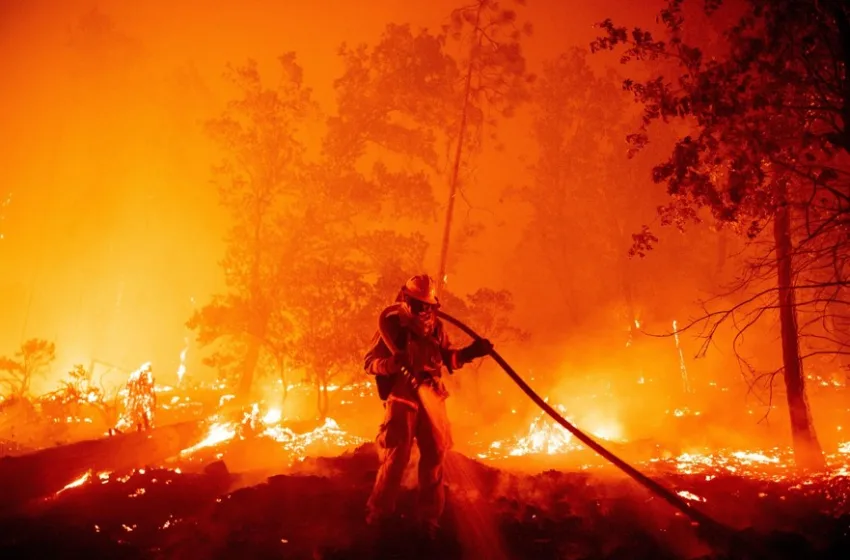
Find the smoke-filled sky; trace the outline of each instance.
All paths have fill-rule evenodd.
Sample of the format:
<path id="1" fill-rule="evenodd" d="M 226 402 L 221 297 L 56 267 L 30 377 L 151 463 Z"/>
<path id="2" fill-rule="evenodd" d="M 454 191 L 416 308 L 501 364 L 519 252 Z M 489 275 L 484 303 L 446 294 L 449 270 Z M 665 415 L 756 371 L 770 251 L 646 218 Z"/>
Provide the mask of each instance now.
<path id="1" fill-rule="evenodd" d="M 337 54 L 340 44 L 374 43 L 388 22 L 437 29 L 457 4 L 444 0 L 412 3 L 398 0 L 344 1 L 233 0 L 165 2 L 0 0 L 0 73 L 5 87 L 0 88 L 0 200 L 5 201 L 0 220 L 0 303 L 4 311 L 0 329 L 0 353 L 11 354 L 28 337 L 46 338 L 57 342 L 56 374 L 67 370 L 72 363 L 104 362 L 129 370 L 150 359 L 162 376 L 172 376 L 190 333 L 183 326 L 195 305 L 202 305 L 223 284 L 219 265 L 227 223 L 211 181 L 211 167 L 220 158 L 200 123 L 219 114 L 233 93 L 222 77 L 226 65 L 254 58 L 266 71 L 283 52 L 294 51 L 325 114 L 334 113 L 334 81 L 344 68 Z M 663 187 L 648 182 L 650 158 L 619 178 L 623 194 L 641 191 L 642 203 L 608 225 L 592 218 L 609 202 L 599 199 L 570 225 L 577 231 L 569 284 L 536 266 L 542 257 L 521 246 L 531 213 L 508 190 L 527 185 L 536 156 L 527 111 L 499 126 L 506 149 L 498 153 L 485 145 L 456 212 L 460 223 L 483 227 L 449 277 L 450 288 L 461 295 L 482 287 L 511 289 L 517 305 L 516 322 L 536 335 L 541 351 L 570 336 L 570 324 L 601 323 L 622 338 L 631 319 L 619 311 L 621 296 L 602 297 L 598 292 L 610 284 L 604 278 L 621 274 L 594 260 L 589 239 L 609 239 L 610 251 L 627 253 L 629 234 L 651 219 Z M 585 48 L 596 35 L 593 24 L 609 16 L 623 23 L 652 22 L 658 3 L 600 0 L 528 0 L 519 17 L 534 24 L 534 34 L 523 42 L 532 72 L 573 47 Z M 631 263 L 642 277 L 634 295 L 640 315 L 651 316 L 651 308 L 695 299 L 703 287 L 696 280 L 675 293 L 653 287 L 660 279 L 682 271 L 662 269 L 656 264 Z M 94 8 L 114 24 L 110 30 L 81 35 L 78 22 L 101 25 L 90 14 Z M 432 245 L 427 265 L 435 270 L 440 228 L 432 224 L 423 227 Z M 612 57 L 589 57 L 590 64 L 603 76 Z M 686 251 L 684 241 L 673 239 L 666 262 L 676 262 L 676 251 Z M 437 200 L 445 201 L 446 186 L 435 185 Z M 198 368 L 198 353 L 190 347 L 190 363 Z M 592 302 L 596 308 L 554 302 Z M 665 310 L 659 320 L 663 329 L 671 318 Z M 109 38 L 93 45 L 92 36 Z"/>

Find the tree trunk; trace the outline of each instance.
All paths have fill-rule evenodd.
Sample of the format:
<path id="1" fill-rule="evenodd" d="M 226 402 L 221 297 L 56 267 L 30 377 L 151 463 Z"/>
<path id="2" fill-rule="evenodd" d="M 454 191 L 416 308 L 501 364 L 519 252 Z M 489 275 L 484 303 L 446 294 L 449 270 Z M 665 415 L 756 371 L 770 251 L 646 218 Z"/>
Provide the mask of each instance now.
<path id="1" fill-rule="evenodd" d="M 323 380 L 319 380 L 318 385 L 317 404 L 317 408 L 319 416 L 319 420 L 322 424 L 326 420 L 329 407 L 327 389 L 327 383 Z"/>
<path id="2" fill-rule="evenodd" d="M 240 399 L 248 399 L 251 395 L 251 391 L 253 383 L 256 366 L 259 358 L 260 348 L 260 341 L 255 337 L 252 336 L 249 338 L 247 351 L 243 362 L 242 373 L 240 379 L 237 395 Z"/>
<path id="3" fill-rule="evenodd" d="M 480 18 L 485 2 L 479 2 L 474 31 L 476 35 L 470 53 L 470 59 L 465 80 L 465 87 L 461 119 L 453 165 L 448 203 L 446 213 L 437 281 L 438 291 L 442 291 L 446 280 L 448 253 L 454 206 L 456 197 L 459 172 L 462 156 L 462 150 L 466 132 L 471 93 L 471 84 L 473 73 L 473 67 L 472 58 L 477 55 L 477 49 L 481 47 L 480 30 Z"/>
<path id="4" fill-rule="evenodd" d="M 788 205 L 783 196 L 774 218 L 774 239 L 776 244 L 780 322 L 785 385 L 791 424 L 792 438 L 796 463 L 798 467 L 815 469 L 825 467 L 825 462 L 812 420 L 810 409 L 805 390 L 805 379 L 799 347 L 798 329 L 795 303 L 795 290 L 793 285 L 791 229 Z"/>
<path id="5" fill-rule="evenodd" d="M 288 391 L 287 372 L 285 360 L 278 358 L 278 364 L 279 374 L 282 385 L 281 410 L 284 410 L 285 405 L 288 395 Z"/>

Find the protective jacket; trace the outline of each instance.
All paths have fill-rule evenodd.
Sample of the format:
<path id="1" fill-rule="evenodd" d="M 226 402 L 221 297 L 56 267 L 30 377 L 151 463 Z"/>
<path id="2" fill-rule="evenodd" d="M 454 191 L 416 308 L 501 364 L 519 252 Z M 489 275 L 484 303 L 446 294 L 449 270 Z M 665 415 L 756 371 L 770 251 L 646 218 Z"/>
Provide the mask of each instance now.
<path id="1" fill-rule="evenodd" d="M 375 376 L 380 398 L 385 401 L 391 396 L 415 400 L 415 392 L 409 378 L 406 378 L 402 370 L 403 365 L 409 366 L 411 375 L 420 378 L 426 376 L 441 385 L 442 371 L 444 367 L 451 373 L 460 368 L 469 360 L 464 360 L 462 350 L 453 348 L 442 322 L 436 318 L 433 331 L 430 335 L 420 336 L 406 326 L 406 317 L 397 310 L 387 317 L 385 325 L 386 334 L 405 355 L 407 364 L 400 364 L 385 343 L 379 330 L 373 338 L 371 346 L 365 357 L 365 370 L 370 374 Z"/>

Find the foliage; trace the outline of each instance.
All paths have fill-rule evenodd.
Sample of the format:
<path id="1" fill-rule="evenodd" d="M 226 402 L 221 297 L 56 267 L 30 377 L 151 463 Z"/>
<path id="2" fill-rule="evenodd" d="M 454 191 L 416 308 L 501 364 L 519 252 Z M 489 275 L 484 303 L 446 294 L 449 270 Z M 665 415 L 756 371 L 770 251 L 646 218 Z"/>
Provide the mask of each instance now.
<path id="1" fill-rule="evenodd" d="M 77 364 L 67 373 L 67 379 L 60 380 L 59 389 L 41 396 L 39 400 L 43 414 L 49 418 L 73 418 L 77 419 L 86 418 L 91 419 L 91 413 L 96 412 L 103 421 L 103 425 L 110 427 L 114 426 L 118 419 L 119 389 L 112 394 L 107 394 L 103 386 L 96 386 L 92 379 L 92 372 L 88 371 L 83 365 Z M 61 438 L 67 436 L 68 426 L 66 422 L 60 422 L 53 431 L 53 437 Z"/>
<path id="2" fill-rule="evenodd" d="M 225 338 L 247 347 L 242 360 L 240 389 L 243 394 L 250 390 L 260 349 L 265 344 L 271 351 L 279 351 L 280 342 L 291 330 L 290 325 L 275 312 L 280 290 L 285 288 L 286 262 L 280 255 L 299 240 L 289 235 L 286 226 L 292 215 L 287 206 L 301 194 L 302 176 L 305 171 L 304 150 L 299 138 L 300 128 L 316 110 L 309 90 L 303 83 L 303 73 L 292 52 L 278 58 L 281 77 L 276 88 L 268 88 L 263 84 L 256 62 L 250 60 L 245 66 L 229 68 L 228 76 L 239 91 L 240 97 L 230 102 L 221 116 L 207 123 L 208 134 L 224 149 L 225 159 L 215 170 L 221 203 L 231 212 L 233 224 L 227 238 L 227 252 L 222 262 L 229 293 L 214 296 L 211 302 L 197 311 L 187 324 L 198 331 L 200 343 L 206 344 Z"/>
<path id="3" fill-rule="evenodd" d="M 842 115 L 850 104 L 850 93 L 843 78 L 850 52 L 843 49 L 850 36 L 847 7 L 840 3 L 787 0 L 777 2 L 747 1 L 742 14 L 715 12 L 723 3 L 708 5 L 707 18 L 733 22 L 725 31 L 725 52 L 706 52 L 686 42 L 684 1 L 672 0 L 661 14 L 666 40 L 659 40 L 640 27 L 630 31 L 607 20 L 601 26 L 606 34 L 592 44 L 596 51 L 623 46 L 623 61 L 667 61 L 677 71 L 675 80 L 661 75 L 639 82 L 628 79 L 624 85 L 643 107 L 642 126 L 628 138 L 636 151 L 648 145 L 650 124 L 684 118 L 694 132 L 679 139 L 667 160 L 653 169 L 653 180 L 666 184 L 672 201 L 659 210 L 662 224 L 683 228 L 699 221 L 701 207 L 708 210 L 718 228 L 730 228 L 751 239 L 756 257 L 735 287 L 751 286 L 759 293 L 745 304 L 760 303 L 742 322 L 746 325 L 762 314 L 779 288 L 772 284 L 774 256 L 772 239 L 763 244 L 762 232 L 779 210 L 787 205 L 792 215 L 792 260 L 799 279 L 795 288 L 804 294 L 796 306 L 803 315 L 802 330 L 817 328 L 810 336 L 830 338 L 833 352 L 842 352 L 847 341 L 831 327 L 846 322 L 846 303 L 842 296 L 847 284 L 846 245 L 846 218 L 850 205 L 850 186 L 847 163 L 848 135 Z M 657 240 L 646 226 L 635 238 L 634 251 L 644 254 Z M 817 319 L 831 318 L 825 330 Z M 728 316 L 725 309 L 718 317 Z"/>
<path id="4" fill-rule="evenodd" d="M 640 301 L 667 301 L 653 308 L 668 323 L 684 302 L 671 296 L 672 290 L 701 281 L 707 267 L 706 255 L 714 255 L 715 235 L 692 236 L 687 246 L 668 236 L 665 251 L 654 256 L 653 270 L 646 264 L 627 257 L 632 233 L 646 218 L 651 218 L 665 194 L 659 188 L 656 193 L 647 176 L 654 162 L 645 154 L 629 160 L 623 138 L 639 124 L 639 115 L 615 72 L 592 69 L 586 49 L 574 48 L 545 63 L 532 91 L 532 138 L 537 148 L 537 157 L 529 168 L 529 183 L 508 192 L 529 207 L 531 214 L 515 258 L 520 269 L 533 268 L 538 274 L 525 276 L 522 283 L 535 285 L 551 302 L 552 317 L 583 330 L 600 317 L 600 309 L 612 306 L 620 310 L 613 319 L 618 329 L 643 316 Z M 663 277 L 653 273 L 660 266 L 667 272 Z M 604 328 L 610 331 L 610 321 Z"/>
<path id="5" fill-rule="evenodd" d="M 719 227 L 730 227 L 753 241 L 755 257 L 735 288 L 752 292 L 738 302 L 722 311 L 707 311 L 700 321 L 707 325 L 706 346 L 724 320 L 734 320 L 736 355 L 746 331 L 772 310 L 780 310 L 783 366 L 767 375 L 769 388 L 775 375 L 783 371 L 797 459 L 815 466 L 824 464 L 806 402 L 802 360 L 824 352 L 843 352 L 847 337 L 807 332 L 805 328 L 835 314 L 846 318 L 846 218 L 850 196 L 847 162 L 850 90 L 847 73 L 850 56 L 850 13 L 845 3 L 792 0 L 743 2 L 738 13 L 719 13 L 718 8 L 732 8 L 717 0 L 705 5 L 704 16 L 731 22 L 724 32 L 725 46 L 710 53 L 686 41 L 684 0 L 670 0 L 660 17 L 667 40 L 657 40 L 648 31 L 615 26 L 609 19 L 600 25 L 606 34 L 592 44 L 595 50 L 625 46 L 622 60 L 672 61 L 674 79 L 660 75 L 638 82 L 627 80 L 624 85 L 644 108 L 642 129 L 628 138 L 636 151 L 647 145 L 649 124 L 684 118 L 693 131 L 678 140 L 669 158 L 654 169 L 653 180 L 666 184 L 672 201 L 660 210 L 661 223 L 682 228 L 699 220 L 699 210 L 706 209 Z M 799 333 L 827 341 L 827 345 L 800 356 Z M 647 230 L 635 237 L 636 251 L 651 248 L 652 241 Z M 762 235 L 769 223 L 773 225 L 771 235 Z M 749 363 L 741 362 L 754 373 Z"/>
<path id="6" fill-rule="evenodd" d="M 208 132 L 224 151 L 225 161 L 216 171 L 222 203 L 233 213 L 223 266 L 228 289 L 196 312 L 188 322 L 202 345 L 217 345 L 207 362 L 228 376 L 240 376 L 242 393 L 249 389 L 255 365 L 273 362 L 278 369 L 301 368 L 317 387 L 319 415 L 327 414 L 327 386 L 359 368 L 375 316 L 412 272 L 421 270 L 427 243 L 422 231 L 435 221 L 437 205 L 431 182 L 441 171 L 440 151 L 448 149 L 449 135 L 458 118 L 457 86 L 461 65 L 445 52 L 450 28 L 441 33 L 413 32 L 409 26 L 389 25 L 376 46 L 340 47 L 344 71 L 336 82 L 337 112 L 327 119 L 318 159 L 309 161 L 300 139 L 303 128 L 318 124 L 318 111 L 303 83 L 303 72 L 291 53 L 279 59 L 282 78 L 276 89 L 265 86 L 255 62 L 229 70 L 239 94 L 220 118 L 209 121 Z M 525 71 L 517 57 L 518 47 L 492 47 L 480 59 L 481 69 L 500 63 L 505 71 L 481 76 L 479 99 L 502 107 L 520 97 L 510 76 Z M 484 1 L 493 33 L 510 19 L 495 3 Z M 463 32 L 463 24 L 452 29 Z"/>
<path id="7" fill-rule="evenodd" d="M 219 367 L 225 376 L 241 376 L 245 389 L 246 365 L 255 344 L 254 363 L 261 362 L 266 354 L 282 373 L 284 365 L 305 369 L 322 396 L 331 379 L 358 361 L 370 334 L 361 327 L 364 319 L 371 323 L 380 306 L 380 291 L 387 282 L 396 282 L 400 270 L 419 269 L 426 245 L 420 233 L 402 234 L 386 227 L 386 214 L 419 221 L 434 215 L 434 201 L 427 178 L 421 171 L 394 170 L 379 159 L 364 167 L 368 148 L 381 143 L 410 157 L 418 143 L 391 142 L 392 133 L 374 123 L 370 114 L 360 112 L 363 104 L 340 84 L 340 95 L 351 103 L 340 103 L 340 114 L 330 119 L 319 162 L 307 162 L 289 120 L 293 114 L 307 124 L 317 112 L 307 114 L 308 96 L 299 86 L 272 95 L 262 87 L 255 64 L 238 71 L 244 98 L 230 107 L 238 115 L 250 117 L 248 126 L 229 116 L 215 122 L 212 132 L 221 139 L 230 159 L 219 171 L 229 181 L 222 186 L 222 200 L 233 213 L 234 226 L 228 239 L 228 254 L 223 263 L 229 290 L 198 310 L 187 324 L 196 331 L 201 345 L 221 342 L 207 363 Z M 300 84 L 300 72 L 291 58 L 284 57 L 286 76 Z M 270 157 L 263 157 L 256 138 L 265 139 Z M 284 109 L 281 99 L 299 99 Z M 283 141 L 290 154 L 279 157 Z M 320 403 L 320 414 L 326 414 L 326 404 Z M 264 102 L 273 108 L 260 110 Z"/>
<path id="8" fill-rule="evenodd" d="M 55 359 L 55 344 L 42 339 L 29 339 L 21 345 L 20 349 L 16 352 L 14 358 L 0 357 L 0 383 L 4 386 L 6 394 L 10 397 L 19 398 L 28 396 L 33 377 L 45 374 L 51 364 Z"/>
<path id="9" fill-rule="evenodd" d="M 592 294 L 594 285 L 604 294 L 620 293 L 632 279 L 623 246 L 636 211 L 645 206 L 646 194 L 631 186 L 633 175 L 617 146 L 629 123 L 628 106 L 611 75 L 598 75 L 587 63 L 585 50 L 574 49 L 545 64 L 544 70 L 533 91 L 534 109 L 533 134 L 539 149 L 538 159 L 531 169 L 533 182 L 520 191 L 521 198 L 531 207 L 532 217 L 524 235 L 524 246 L 540 257 L 542 267 L 550 272 L 558 289 L 553 292 L 553 298 L 572 308 L 571 318 L 581 316 L 587 311 L 577 307 L 574 293 Z M 609 270 L 616 283 L 594 280 L 600 269 Z M 578 262 L 599 262 L 599 267 L 575 267 Z"/>
<path id="10" fill-rule="evenodd" d="M 514 307 L 512 295 L 508 290 L 495 290 L 488 288 L 480 288 L 473 293 L 461 298 L 447 291 L 441 296 L 442 306 L 453 316 L 466 323 L 483 337 L 488 339 L 496 345 L 501 345 L 525 342 L 531 338 L 530 333 L 514 326 L 512 322 Z M 483 360 L 477 360 L 464 367 L 465 373 L 459 377 L 459 383 L 466 379 L 472 380 L 476 398 L 481 398 L 483 389 L 481 381 Z M 453 336 L 451 340 L 454 347 L 462 347 L 469 342 L 463 342 Z"/>
<path id="11" fill-rule="evenodd" d="M 648 128 L 654 122 L 685 117 L 696 126 L 695 133 L 680 139 L 667 161 L 655 168 L 653 180 L 666 183 L 673 200 L 662 211 L 663 223 L 682 226 L 698 220 L 698 208 L 706 207 L 720 224 L 729 224 L 754 238 L 763 228 L 781 202 L 776 193 L 781 183 L 794 182 L 793 200 L 798 203 L 813 201 L 811 207 L 827 214 L 844 213 L 847 195 L 841 154 L 850 146 L 842 119 L 837 118 L 849 103 L 843 81 L 840 22 L 847 19 L 846 9 L 837 3 L 788 0 L 777 2 L 749 1 L 745 14 L 725 32 L 729 50 L 726 56 L 708 58 L 698 47 L 689 45 L 683 39 L 684 27 L 683 0 L 672 0 L 661 16 L 669 41 L 656 40 L 649 32 L 637 28 L 630 32 L 608 20 L 601 25 L 607 34 L 592 45 L 597 50 L 626 45 L 623 61 L 672 59 L 681 70 L 675 81 L 659 76 L 639 83 L 628 79 L 624 85 L 644 107 L 642 127 L 628 139 L 636 150 L 649 143 Z"/>
<path id="12" fill-rule="evenodd" d="M 511 320 L 511 316 L 515 308 L 512 295 L 508 290 L 495 290 L 488 288 L 480 288 L 462 299 L 447 293 L 448 298 L 444 297 L 444 304 L 451 309 L 451 313 L 472 326 L 482 336 L 489 339 L 495 344 L 499 343 L 504 344 L 529 341 L 530 333 L 514 326 Z"/>

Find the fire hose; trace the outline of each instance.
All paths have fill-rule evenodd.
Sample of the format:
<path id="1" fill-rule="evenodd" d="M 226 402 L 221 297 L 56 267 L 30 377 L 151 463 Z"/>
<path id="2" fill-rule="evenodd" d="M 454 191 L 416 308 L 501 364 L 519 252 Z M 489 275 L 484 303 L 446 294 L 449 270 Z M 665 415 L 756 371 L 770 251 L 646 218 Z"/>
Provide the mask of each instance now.
<path id="1" fill-rule="evenodd" d="M 678 495 L 642 473 L 608 450 L 563 417 L 532 389 L 498 353 L 495 349 L 491 349 L 489 355 L 536 405 L 585 445 L 621 470 L 634 480 L 681 512 L 693 521 L 707 529 L 727 533 L 732 531 L 704 513 L 694 508 Z M 387 332 L 386 321 L 389 316 L 400 309 L 402 304 L 396 303 L 387 307 L 379 316 L 379 332 L 384 343 L 393 354 L 397 354 L 399 349 Z M 474 340 L 483 338 L 466 324 L 442 311 L 436 311 L 438 317 L 454 325 Z"/>
<path id="2" fill-rule="evenodd" d="M 674 492 L 645 475 L 605 448 L 562 416 L 532 389 L 498 353 L 494 348 L 488 354 L 508 375 L 532 401 L 554 420 L 589 448 L 617 467 L 651 492 L 665 501 L 698 524 L 716 528 L 724 528 L 721 524 L 704 513 L 694 508 Z M 476 332 L 459 320 L 438 309 L 437 316 L 454 325 L 475 340 L 482 338 Z"/>
<path id="3" fill-rule="evenodd" d="M 701 528 L 700 536 L 710 542 L 728 549 L 734 541 L 748 551 L 754 557 L 765 557 L 764 551 L 753 543 L 744 543 L 732 529 L 692 506 L 674 492 L 644 474 L 601 445 L 562 416 L 532 389 L 500 355 L 494 348 L 488 354 L 538 407 L 585 445 L 622 471 L 639 484 L 686 516 Z M 384 310 L 379 319 L 379 332 L 384 342 L 393 354 L 397 354 L 399 350 L 386 331 L 386 321 L 388 316 L 400 308 L 401 303 L 395 303 Z M 480 340 L 481 336 L 464 323 L 441 310 L 437 310 L 437 316 L 458 328 L 474 340 Z"/>

